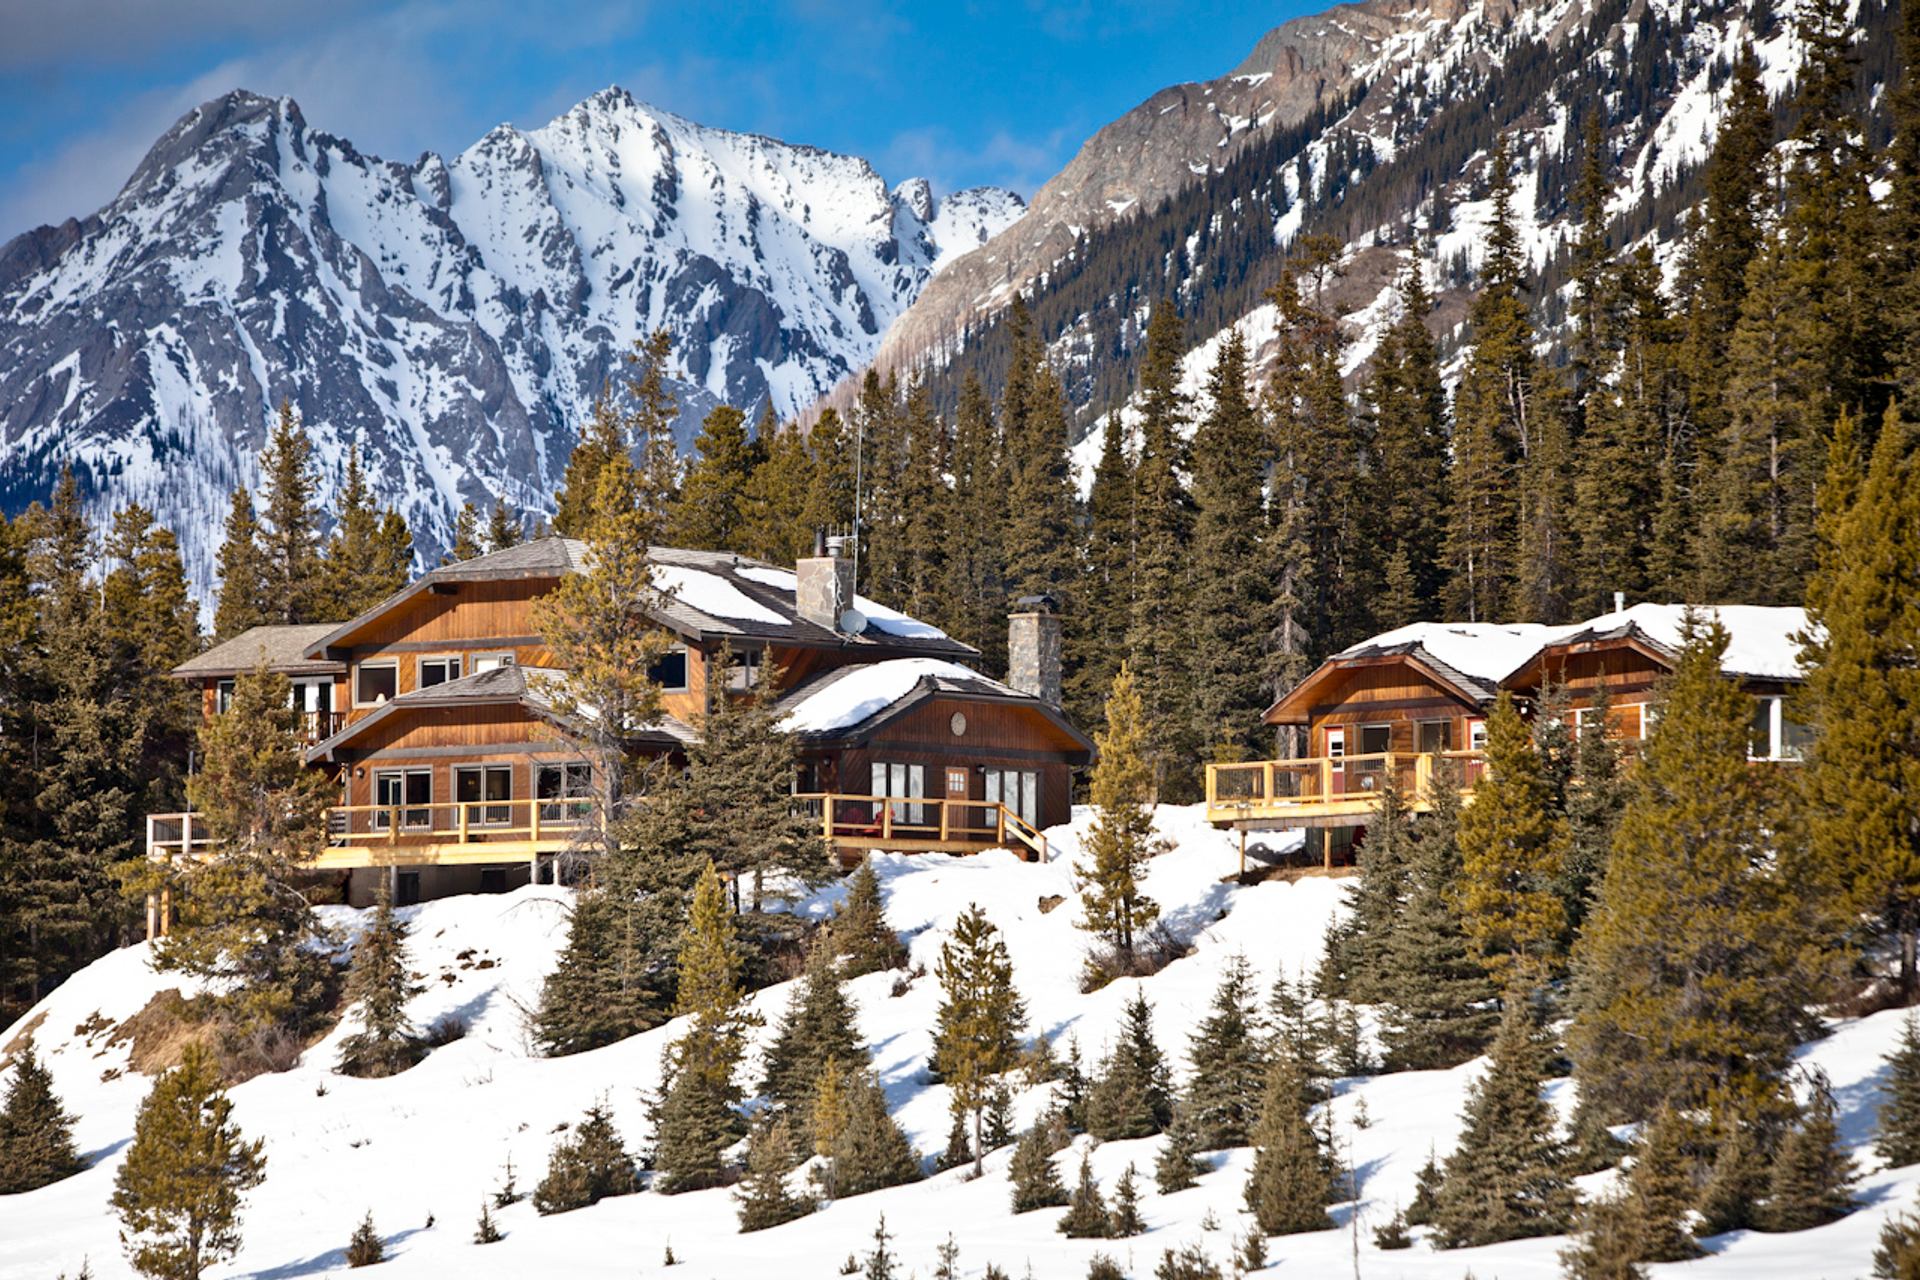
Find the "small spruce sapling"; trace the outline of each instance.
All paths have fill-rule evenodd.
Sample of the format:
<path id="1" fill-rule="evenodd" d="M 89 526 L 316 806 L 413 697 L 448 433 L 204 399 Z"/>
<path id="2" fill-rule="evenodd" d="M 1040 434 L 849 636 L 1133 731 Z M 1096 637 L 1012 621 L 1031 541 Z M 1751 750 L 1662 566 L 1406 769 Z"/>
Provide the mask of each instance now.
<path id="1" fill-rule="evenodd" d="M 1077 1183 L 1069 1201 L 1068 1210 L 1058 1224 L 1058 1230 L 1069 1237 L 1088 1238 L 1102 1238 L 1108 1234 L 1110 1223 L 1106 1204 L 1091 1169 L 1090 1156 L 1083 1152 Z"/>
<path id="2" fill-rule="evenodd" d="M 0 1105 L 0 1195 L 30 1191 L 66 1178 L 86 1167 L 76 1152 L 72 1137 L 72 1120 L 53 1091 L 51 1074 L 37 1058 L 32 1039 L 28 1039 L 16 1058 L 4 1105 Z"/>
<path id="3" fill-rule="evenodd" d="M 1810 1096 L 1797 1123 L 1782 1141 L 1776 1155 L 1763 1220 L 1765 1229 L 1778 1232 L 1803 1230 L 1836 1220 L 1852 1210 L 1851 1189 L 1856 1177 L 1856 1164 L 1841 1144 L 1830 1087 L 1822 1075 L 1813 1076 Z"/>
<path id="4" fill-rule="evenodd" d="M 1155 1185 L 1162 1194 L 1170 1194 L 1193 1187 L 1200 1176 L 1210 1169 L 1199 1157 L 1199 1141 L 1189 1112 L 1183 1103 L 1175 1112 L 1173 1122 L 1168 1129 L 1155 1161 Z"/>
<path id="5" fill-rule="evenodd" d="M 1130 1162 L 1116 1184 L 1113 1204 L 1109 1216 L 1107 1235 L 1111 1238 L 1129 1238 L 1143 1233 L 1147 1229 L 1139 1207 L 1138 1177 L 1136 1167 Z"/>
<path id="6" fill-rule="evenodd" d="M 1412 1241 L 1405 1212 L 1397 1209 L 1394 1215 L 1375 1229 L 1373 1236 L 1375 1247 L 1384 1251 L 1393 1251 L 1411 1247 Z"/>
<path id="7" fill-rule="evenodd" d="M 383 1242 L 374 1224 L 370 1209 L 353 1233 L 345 1252 L 345 1258 L 349 1268 L 358 1268 L 382 1263 L 385 1259 Z"/>
<path id="8" fill-rule="evenodd" d="M 1891 1168 L 1920 1163 L 1920 1023 L 1911 1011 L 1906 1018 L 1898 1046 L 1887 1056 L 1888 1076 L 1884 1091 L 1886 1100 L 1879 1110 L 1874 1150 Z"/>
<path id="9" fill-rule="evenodd" d="M 492 1217 L 490 1204 L 483 1201 L 474 1237 L 474 1243 L 483 1245 L 497 1242 L 504 1238 Z"/>
<path id="10" fill-rule="evenodd" d="M 1067 1204 L 1068 1197 L 1055 1169 L 1043 1130 L 1035 1125 L 1024 1133 L 1016 1146 L 1010 1165 L 1012 1211 L 1016 1214 Z"/>

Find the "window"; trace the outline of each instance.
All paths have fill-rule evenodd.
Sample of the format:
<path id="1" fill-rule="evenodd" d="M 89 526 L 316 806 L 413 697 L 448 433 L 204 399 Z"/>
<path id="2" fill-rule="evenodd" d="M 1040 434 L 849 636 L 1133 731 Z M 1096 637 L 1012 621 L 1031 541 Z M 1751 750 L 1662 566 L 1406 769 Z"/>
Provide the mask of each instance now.
<path id="1" fill-rule="evenodd" d="M 374 663 L 360 663 L 356 669 L 354 692 L 354 704 L 358 707 L 378 706 L 396 697 L 398 692 L 398 674 L 397 663 L 389 661 Z"/>
<path id="2" fill-rule="evenodd" d="M 294 709 L 310 717 L 330 711 L 333 685 L 331 679 L 304 679 L 293 681 L 291 687 L 291 704 Z"/>
<path id="3" fill-rule="evenodd" d="M 1391 749 L 1391 725 L 1365 725 L 1360 728 L 1359 734 L 1360 754 L 1369 756 L 1387 754 Z"/>
<path id="4" fill-rule="evenodd" d="M 215 704 L 217 713 L 224 713 L 231 709 L 235 691 L 235 681 L 231 679 L 224 679 L 216 682 L 215 689 Z"/>
<path id="5" fill-rule="evenodd" d="M 1487 729 L 1485 720 L 1481 719 L 1469 720 L 1468 729 L 1468 740 L 1469 750 L 1476 752 L 1484 752 L 1487 744 Z"/>
<path id="6" fill-rule="evenodd" d="M 729 655 L 726 686 L 730 691 L 748 691 L 758 685 L 764 665 L 764 651 L 734 651 Z"/>
<path id="7" fill-rule="evenodd" d="M 923 765 L 877 762 L 871 764 L 872 796 L 921 798 L 925 796 L 925 771 Z M 896 804 L 891 806 L 893 822 L 919 825 L 925 822 L 925 806 L 920 804 Z"/>
<path id="8" fill-rule="evenodd" d="M 454 772 L 455 800 L 464 806 L 474 806 L 464 810 L 468 825 L 507 825 L 511 819 L 511 805 L 506 803 L 512 799 L 512 769 L 510 765 L 485 765 L 481 766 L 457 766 Z"/>
<path id="9" fill-rule="evenodd" d="M 417 688 L 425 689 L 459 679 L 462 673 L 461 658 L 455 655 L 419 659 Z"/>
<path id="10" fill-rule="evenodd" d="M 648 678 L 665 692 L 685 692 L 688 688 L 688 654 L 685 645 L 677 645 L 649 667 Z"/>
<path id="11" fill-rule="evenodd" d="M 516 665 L 515 655 L 511 652 L 501 652 L 499 653 L 485 653 L 473 655 L 471 666 L 472 672 L 476 674 L 501 667 L 508 667 Z"/>
<path id="12" fill-rule="evenodd" d="M 1451 730 L 1452 720 L 1419 721 L 1417 728 L 1417 750 L 1422 753 L 1431 754 L 1445 752 L 1452 748 Z"/>
<path id="13" fill-rule="evenodd" d="M 1031 825 L 1039 826 L 1038 801 L 1038 772 L 1032 771 L 986 769 L 986 801 L 1000 803 Z"/>
<path id="14" fill-rule="evenodd" d="M 1813 739 L 1811 732 L 1806 726 L 1788 720 L 1785 713 L 1785 698 L 1776 694 L 1756 697 L 1751 722 L 1750 757 L 1755 759 L 1778 760 L 1800 760 Z"/>
<path id="15" fill-rule="evenodd" d="M 426 829 L 432 826 L 432 801 L 432 769 L 378 770 L 374 775 L 374 803 L 381 808 L 373 814 L 375 830 L 388 830 L 394 810 L 399 810 L 401 828 L 406 829 Z"/>
<path id="16" fill-rule="evenodd" d="M 555 764 L 540 764 L 536 772 L 536 798 L 540 801 L 539 816 L 542 823 L 570 823 L 584 821 L 592 814 L 594 794 L 591 765 L 583 761 Z"/>

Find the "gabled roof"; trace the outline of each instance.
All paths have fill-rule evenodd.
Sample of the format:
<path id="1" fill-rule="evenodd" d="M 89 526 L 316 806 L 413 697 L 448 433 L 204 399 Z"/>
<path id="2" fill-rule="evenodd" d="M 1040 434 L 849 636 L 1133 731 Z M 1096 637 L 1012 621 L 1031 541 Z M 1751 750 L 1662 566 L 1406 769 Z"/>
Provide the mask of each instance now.
<path id="1" fill-rule="evenodd" d="M 1479 705 L 1493 701 L 1505 676 L 1539 650 L 1541 644 L 1560 629 L 1537 624 L 1423 623 L 1409 625 L 1372 637 L 1332 656 L 1270 707 L 1263 718 L 1268 724 L 1307 723 L 1312 696 L 1342 672 L 1357 667 L 1403 661 L 1470 704 Z"/>
<path id="2" fill-rule="evenodd" d="M 833 669 L 787 692 L 777 703 L 785 724 L 804 744 L 818 745 L 862 739 L 931 697 L 947 697 L 1020 706 L 1041 715 L 1073 742 L 1084 758 L 1090 758 L 1095 745 L 1055 707 L 1043 700 L 955 663 L 931 658 L 903 658 Z"/>
<path id="3" fill-rule="evenodd" d="M 1795 682 L 1803 679 L 1797 636 L 1807 630 L 1807 615 L 1803 608 L 1738 605 L 1696 606 L 1696 612 L 1703 621 L 1718 620 L 1730 637 L 1720 667 L 1729 676 L 1755 680 Z M 1563 629 L 1508 678 L 1517 684 L 1538 684 L 1542 662 L 1550 655 L 1566 654 L 1590 648 L 1621 647 L 1636 649 L 1671 669 L 1685 643 L 1686 605 L 1643 603 Z"/>
<path id="4" fill-rule="evenodd" d="M 307 656 L 314 642 L 336 628 L 336 623 L 255 626 L 175 667 L 170 674 L 181 679 L 225 677 L 255 670 L 264 662 L 269 670 L 290 675 L 341 673 L 345 668 L 343 663 Z"/>
<path id="5" fill-rule="evenodd" d="M 662 599 L 651 615 L 661 624 L 691 640 L 734 640 L 805 647 L 841 647 L 970 657 L 978 652 L 931 626 L 859 596 L 854 604 L 869 621 L 867 631 L 853 637 L 803 618 L 797 610 L 795 572 L 733 553 L 662 547 L 649 549 Z M 375 619 L 421 593 L 469 582 L 559 578 L 586 565 L 586 543 L 554 535 L 435 569 L 355 619 L 324 632 L 308 648 L 315 656 L 345 641 Z"/>
<path id="6" fill-rule="evenodd" d="M 518 706 L 566 733 L 570 727 L 538 685 L 542 675 L 560 679 L 562 673 L 510 665 L 493 668 L 395 697 L 368 714 L 350 723 L 325 740 L 307 750 L 309 762 L 332 760 L 336 752 L 388 718 L 439 708 L 483 706 Z M 698 735 L 689 725 L 669 715 L 663 715 L 633 736 L 640 743 L 672 749 L 696 742 Z"/>

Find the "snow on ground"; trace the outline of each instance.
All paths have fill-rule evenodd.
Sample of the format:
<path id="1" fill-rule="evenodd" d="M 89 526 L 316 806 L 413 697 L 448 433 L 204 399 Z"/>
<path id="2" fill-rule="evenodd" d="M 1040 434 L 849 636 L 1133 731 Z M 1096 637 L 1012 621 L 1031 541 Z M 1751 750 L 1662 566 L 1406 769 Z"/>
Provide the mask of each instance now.
<path id="1" fill-rule="evenodd" d="M 1101 1144 L 1093 1168 L 1108 1188 L 1129 1162 L 1140 1167 L 1148 1233 L 1131 1241 L 1068 1241 L 1053 1229 L 1061 1211 L 1008 1214 L 1007 1149 L 991 1155 L 980 1181 L 953 1170 L 917 1184 L 841 1201 L 813 1216 L 766 1232 L 740 1236 L 729 1191 L 630 1196 L 545 1219 L 524 1202 L 495 1215 L 506 1240 L 484 1248 L 471 1243 L 474 1220 L 510 1156 L 524 1191 L 539 1178 L 558 1127 L 603 1099 L 631 1147 L 646 1139 L 645 1096 L 657 1083 L 660 1050 L 682 1030 L 675 1024 L 598 1051 L 553 1061 L 532 1056 L 523 1018 L 564 934 L 565 891 L 544 886 L 410 907 L 413 964 L 428 986 L 411 1010 L 422 1025 L 450 1012 L 469 1018 L 472 1032 L 394 1080 L 354 1080 L 332 1074 L 338 1030 L 292 1070 L 235 1087 L 235 1118 L 248 1135 L 266 1138 L 267 1176 L 245 1209 L 245 1252 L 214 1275 L 281 1279 L 341 1272 L 347 1236 L 369 1208 L 389 1246 L 381 1277 L 672 1276 L 718 1280 L 833 1277 L 850 1251 L 863 1253 L 883 1212 L 906 1274 L 929 1275 L 938 1243 L 955 1235 L 963 1274 L 977 1278 L 988 1262 L 1046 1280 L 1082 1277 L 1092 1254 L 1110 1252 L 1136 1277 L 1150 1276 L 1163 1248 L 1197 1242 L 1223 1263 L 1247 1223 L 1240 1199 L 1250 1153 L 1224 1153 L 1196 1188 L 1167 1197 L 1151 1189 L 1157 1139 Z M 1177 1064 L 1227 957 L 1246 954 L 1264 983 L 1309 971 L 1342 898 L 1341 882 L 1318 878 L 1242 888 L 1220 880 L 1235 869 L 1234 845 L 1191 808 L 1161 810 L 1160 827 L 1176 846 L 1154 863 L 1144 886 L 1194 952 L 1153 977 L 1080 995 L 1081 935 L 1071 869 L 1088 816 L 1048 833 L 1056 860 L 1033 866 L 1005 853 L 879 857 L 891 921 L 929 972 L 946 930 L 975 901 L 1004 930 L 1035 1029 L 1096 1059 L 1137 984 L 1150 994 L 1160 1042 Z M 103 957 L 0 1036 L 5 1046 L 29 1023 L 78 1125 L 77 1140 L 95 1165 L 72 1180 L 0 1201 L 0 1279 L 43 1280 L 86 1263 L 101 1280 L 129 1275 L 106 1202 L 148 1080 L 125 1072 L 127 1045 L 112 1043 L 110 1029 L 176 981 L 150 972 L 144 944 Z M 1272 1274 L 1308 1277 L 1359 1275 L 1372 1280 L 1547 1280 L 1558 1275 L 1559 1238 L 1454 1252 L 1374 1250 L 1371 1229 L 1408 1200 L 1428 1150 L 1448 1151 L 1474 1065 L 1345 1081 L 1333 1103 L 1336 1134 L 1362 1172 L 1362 1202 L 1336 1208 L 1337 1229 L 1271 1241 Z M 1913 1201 L 1920 1167 L 1863 1177 L 1860 1212 L 1825 1229 L 1785 1236 L 1738 1234 L 1712 1242 L 1713 1257 L 1652 1270 L 1658 1280 L 1848 1280 L 1865 1275 L 1880 1222 Z M 942 1146 L 948 1123 L 946 1090 L 924 1080 L 938 985 L 927 975 L 894 997 L 895 974 L 881 973 L 848 984 L 896 1116 L 925 1153 Z M 1801 1056 L 1831 1076 L 1849 1142 L 1870 1139 L 1884 1054 L 1899 1035 L 1898 1012 L 1842 1024 Z M 771 1026 L 791 994 L 783 985 L 752 998 Z M 835 886 L 794 909 L 823 916 L 841 893 Z M 1019 1096 L 1022 1122 L 1042 1109 L 1046 1089 Z M 1070 1180 L 1086 1139 L 1057 1160 Z M 356 928 L 359 913 L 329 909 L 336 923 Z M 1371 1122 L 1362 1130 L 1351 1121 L 1362 1100 Z M 669 1244 L 684 1266 L 662 1267 Z"/>

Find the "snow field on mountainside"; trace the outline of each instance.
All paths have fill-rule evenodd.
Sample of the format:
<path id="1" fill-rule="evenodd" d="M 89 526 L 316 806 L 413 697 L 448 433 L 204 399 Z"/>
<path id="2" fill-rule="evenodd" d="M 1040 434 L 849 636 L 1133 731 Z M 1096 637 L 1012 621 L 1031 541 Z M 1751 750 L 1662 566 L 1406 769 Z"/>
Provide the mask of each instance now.
<path id="1" fill-rule="evenodd" d="M 332 1073 L 339 1028 L 287 1073 L 256 1078 L 233 1089 L 236 1120 L 248 1136 L 266 1139 L 267 1181 L 247 1201 L 244 1253 L 213 1275 L 285 1278 L 343 1272 L 346 1238 L 369 1208 L 389 1250 L 379 1277 L 659 1276 L 727 1280 L 834 1277 L 850 1252 L 864 1256 L 882 1213 L 905 1275 L 929 1276 L 938 1245 L 952 1233 L 967 1277 L 994 1261 L 1011 1275 L 1076 1280 L 1102 1251 L 1144 1279 L 1166 1248 L 1198 1243 L 1224 1265 L 1249 1221 L 1240 1201 L 1251 1152 L 1215 1153 L 1198 1187 L 1162 1197 L 1150 1177 L 1160 1138 L 1093 1145 L 1092 1164 L 1108 1193 L 1129 1162 L 1139 1168 L 1148 1233 L 1128 1241 L 1067 1240 L 1054 1230 L 1062 1210 L 1009 1214 L 1006 1148 L 989 1155 L 981 1180 L 955 1169 L 916 1184 L 840 1201 L 812 1216 L 762 1233 L 739 1235 L 731 1192 L 643 1193 L 543 1219 L 525 1202 L 494 1214 L 505 1240 L 483 1248 L 470 1242 L 476 1217 L 510 1157 L 522 1192 L 538 1181 L 560 1127 L 603 1100 L 631 1149 L 647 1140 L 646 1095 L 658 1084 L 660 1051 L 683 1030 L 677 1023 L 598 1051 L 561 1059 L 534 1057 L 523 1019 L 565 934 L 566 891 L 543 886 L 504 895 L 454 898 L 410 908 L 412 965 L 427 986 L 410 1011 L 422 1026 L 450 1013 L 468 1020 L 470 1032 L 398 1078 L 359 1081 Z M 977 901 L 1005 934 L 1034 1033 L 1078 1043 L 1091 1070 L 1137 987 L 1153 1002 L 1156 1035 L 1178 1073 L 1225 961 L 1244 953 L 1265 989 L 1277 974 L 1300 979 L 1317 960 L 1325 927 L 1341 913 L 1342 882 L 1315 877 L 1243 887 L 1224 881 L 1237 867 L 1233 840 L 1205 825 L 1197 808 L 1165 809 L 1158 823 L 1175 847 L 1154 862 L 1143 887 L 1193 952 L 1156 975 L 1081 995 L 1078 976 L 1086 947 L 1071 870 L 1089 814 L 1050 832 L 1054 860 L 1034 866 L 1001 851 L 968 858 L 927 855 L 878 858 L 890 919 L 927 972 L 893 995 L 899 972 L 869 975 L 847 984 L 895 1116 L 924 1154 L 943 1147 L 949 1119 L 946 1088 L 925 1082 L 938 989 L 931 970 L 948 928 Z M 93 1167 L 66 1182 L 0 1201 L 0 1279 L 43 1280 L 86 1263 L 99 1278 L 129 1276 L 107 1202 L 148 1079 L 127 1071 L 127 1049 L 112 1029 L 178 980 L 151 972 L 144 944 L 110 954 L 73 978 L 0 1038 L 3 1047 L 31 1025 Z M 1270 1240 L 1271 1275 L 1547 1280 L 1558 1275 L 1559 1238 L 1451 1252 L 1375 1250 L 1371 1230 L 1409 1200 L 1429 1149 L 1448 1152 L 1477 1062 L 1452 1070 L 1343 1080 L 1332 1103 L 1335 1136 L 1361 1174 L 1361 1201 L 1333 1208 L 1337 1229 Z M 1860 1212 L 1823 1229 L 1784 1236 L 1745 1234 L 1710 1241 L 1713 1257 L 1652 1270 L 1655 1277 L 1849 1280 L 1865 1276 L 1881 1221 L 1912 1203 L 1920 1168 L 1864 1176 Z M 1831 1076 L 1845 1134 L 1867 1168 L 1882 1056 L 1898 1037 L 1901 1013 L 1843 1023 L 1801 1056 Z M 752 1080 L 793 983 L 751 997 L 766 1022 L 744 1074 Z M 1050 1096 L 1046 1086 L 1018 1092 L 1018 1120 L 1032 1120 Z M 842 893 L 836 885 L 793 908 L 823 919 Z M 1055 1158 L 1070 1184 L 1089 1138 Z M 362 913 L 328 908 L 330 920 L 350 934 Z M 1563 1111 L 1571 1106 L 1570 1085 L 1550 1086 Z M 662 1266 L 669 1244 L 682 1266 Z"/>

